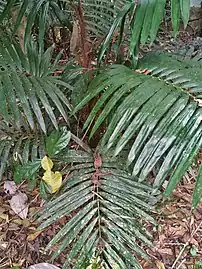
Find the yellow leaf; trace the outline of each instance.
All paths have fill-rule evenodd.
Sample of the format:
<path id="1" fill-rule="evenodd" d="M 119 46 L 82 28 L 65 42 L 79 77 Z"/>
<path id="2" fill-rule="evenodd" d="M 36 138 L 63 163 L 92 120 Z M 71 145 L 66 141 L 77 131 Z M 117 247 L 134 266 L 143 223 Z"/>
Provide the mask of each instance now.
<path id="1" fill-rule="evenodd" d="M 9 216 L 7 214 L 1 213 L 0 214 L 0 219 L 2 219 L 6 221 L 7 222 L 9 222 Z"/>
<path id="2" fill-rule="evenodd" d="M 120 268 L 118 264 L 113 264 L 112 268 L 115 269 L 119 269 Z"/>
<path id="3" fill-rule="evenodd" d="M 51 193 L 55 193 L 61 186 L 62 182 L 62 174 L 60 172 L 56 171 L 55 173 L 50 170 L 48 170 L 43 174 L 45 175 L 41 178 L 51 187 Z"/>
<path id="4" fill-rule="evenodd" d="M 165 269 L 165 266 L 164 265 L 161 261 L 157 260 L 156 261 L 156 265 L 158 269 Z"/>
<path id="5" fill-rule="evenodd" d="M 42 159 L 41 164 L 43 169 L 47 171 L 52 169 L 53 167 L 53 163 L 51 159 L 46 156 Z"/>
<path id="6" fill-rule="evenodd" d="M 40 230 L 33 233 L 30 233 L 27 238 L 28 241 L 32 241 L 36 239 L 42 232 L 44 230 Z"/>

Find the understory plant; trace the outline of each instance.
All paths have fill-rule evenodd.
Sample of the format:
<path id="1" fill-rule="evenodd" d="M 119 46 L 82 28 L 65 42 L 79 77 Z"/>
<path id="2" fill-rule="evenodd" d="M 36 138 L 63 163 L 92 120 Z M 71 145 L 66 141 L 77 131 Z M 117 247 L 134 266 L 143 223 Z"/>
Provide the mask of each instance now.
<path id="1" fill-rule="evenodd" d="M 176 36 L 181 22 L 186 28 L 189 18 L 189 8 L 190 4 L 188 0 L 175 1 L 157 0 L 118 1 L 99 0 L 72 1 L 40 0 L 2 1 L 0 5 L 1 34 L 0 41 L 0 149 L 1 160 L 0 179 L 10 169 L 13 173 L 13 178 L 17 184 L 26 178 L 31 188 L 39 187 L 41 195 L 46 202 L 38 215 L 40 223 L 39 229 L 44 229 L 61 218 L 65 219 L 65 223 L 49 243 L 47 247 L 58 246 L 53 255 L 54 260 L 62 251 L 68 257 L 62 268 L 142 268 L 139 262 L 140 258 L 149 259 L 145 249 L 152 246 L 151 225 L 155 225 L 155 204 L 163 197 L 168 197 L 196 159 L 202 144 L 202 111 L 201 107 L 202 87 L 202 64 L 200 55 L 190 58 L 186 54 L 170 53 L 149 53 L 140 58 L 139 47 L 155 41 L 159 27 L 164 18 L 165 9 L 170 8 L 174 36 Z M 193 208 L 197 206 L 202 197 L 201 170 L 200 167 L 193 196 Z M 162 193 L 162 186 L 166 180 L 166 189 Z"/>

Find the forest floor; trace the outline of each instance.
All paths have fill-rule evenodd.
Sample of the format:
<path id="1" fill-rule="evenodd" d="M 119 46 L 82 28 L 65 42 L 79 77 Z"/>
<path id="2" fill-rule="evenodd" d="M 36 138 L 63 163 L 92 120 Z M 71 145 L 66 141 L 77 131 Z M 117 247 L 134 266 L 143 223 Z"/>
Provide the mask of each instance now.
<path id="1" fill-rule="evenodd" d="M 151 231 L 154 235 L 154 248 L 146 250 L 152 260 L 149 262 L 141 261 L 143 269 L 197 269 L 202 268 L 202 204 L 193 212 L 191 208 L 192 192 L 194 187 L 195 175 L 194 169 L 190 169 L 184 178 L 182 182 L 175 191 L 170 199 L 163 203 L 160 208 L 158 205 L 156 218 L 158 223 L 157 227 Z M 47 244 L 53 236 L 66 222 L 66 218 L 62 219 L 50 227 L 40 232 L 37 232 L 37 224 L 31 216 L 35 212 L 41 207 L 41 199 L 38 194 L 37 190 L 32 192 L 28 191 L 26 184 L 20 185 L 19 191 L 27 194 L 29 211 L 26 219 L 23 220 L 12 211 L 9 201 L 12 197 L 4 192 L 3 183 L 0 188 L 0 269 L 10 269 L 12 265 L 16 264 L 21 268 L 26 268 L 30 265 L 42 262 L 50 262 L 51 256 L 55 249 L 49 252 L 45 252 L 45 248 Z M 60 267 L 65 262 L 65 256 L 63 253 L 53 264 Z"/>
<path id="2" fill-rule="evenodd" d="M 193 167 L 185 176 L 182 182 L 177 188 L 171 197 L 158 208 L 156 217 L 158 224 L 156 228 L 152 230 L 154 237 L 154 248 L 146 250 L 151 258 L 151 262 L 147 262 L 140 260 L 143 269 L 197 269 L 202 268 L 202 203 L 196 211 L 192 211 L 191 206 L 192 195 L 196 174 Z M 11 195 L 5 192 L 3 182 L 0 186 L 0 269 L 9 269 L 15 264 L 22 268 L 26 268 L 30 265 L 42 262 L 50 262 L 51 255 L 54 251 L 54 248 L 49 252 L 45 252 L 45 248 L 47 244 L 53 236 L 66 222 L 66 217 L 60 220 L 49 228 L 39 232 L 37 230 L 37 224 L 32 217 L 33 213 L 37 211 L 41 206 L 42 202 L 37 189 L 31 192 L 27 189 L 27 185 L 25 182 L 18 187 L 18 191 L 26 194 L 28 198 L 27 207 L 28 205 L 28 214 L 26 219 L 22 219 L 12 211 L 10 203 Z M 198 46 L 202 50 L 202 41 L 199 39 L 195 39 L 190 35 L 182 32 L 177 40 L 172 39 L 169 34 L 161 34 L 158 40 L 152 47 L 153 50 L 160 50 L 173 51 L 182 46 Z M 61 267 L 65 260 L 65 254 L 61 254 L 58 259 L 54 261 L 54 265 Z M 144 50 L 150 50 L 150 48 L 145 47 Z"/>

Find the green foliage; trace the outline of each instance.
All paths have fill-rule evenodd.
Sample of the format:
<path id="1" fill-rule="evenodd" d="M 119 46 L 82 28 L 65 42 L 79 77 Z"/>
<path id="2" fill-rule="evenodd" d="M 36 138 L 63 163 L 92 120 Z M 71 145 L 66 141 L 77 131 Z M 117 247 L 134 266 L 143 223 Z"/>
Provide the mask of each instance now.
<path id="1" fill-rule="evenodd" d="M 50 135 L 46 137 L 46 149 L 49 156 L 55 155 L 59 153 L 62 149 L 66 148 L 69 143 L 71 136 L 71 132 L 67 131 L 68 130 L 64 127 L 59 133 L 59 131 L 55 131 L 50 134 Z"/>
<path id="2" fill-rule="evenodd" d="M 8 169 L 15 166 L 19 163 L 26 164 L 30 160 L 34 160 L 39 157 L 44 156 L 44 145 L 42 137 L 36 132 L 31 134 L 29 130 L 23 129 L 23 126 L 20 130 L 15 127 L 15 123 L 11 124 L 1 119 L 0 126 L 0 152 L 1 160 L 0 177 L 0 181 L 4 173 Z"/>
<path id="3" fill-rule="evenodd" d="M 39 34 L 38 38 L 40 46 L 40 50 L 43 49 L 44 37 L 47 26 L 51 23 L 51 18 L 55 18 L 63 24 L 71 29 L 73 24 L 67 19 L 67 14 L 60 8 L 59 1 L 45 0 L 41 0 L 37 1 L 31 0 L 18 1 L 17 4 L 15 0 L 9 0 L 6 5 L 0 17 L 0 23 L 8 16 L 12 16 L 12 12 L 16 9 L 18 12 L 16 20 L 14 27 L 14 34 L 20 26 L 24 17 L 26 17 L 26 28 L 24 36 L 25 44 L 26 46 L 29 42 L 33 25 L 37 26 L 39 30 Z"/>
<path id="4" fill-rule="evenodd" d="M 52 125 L 58 130 L 58 124 L 57 117 L 62 116 L 65 121 L 68 121 L 67 112 L 71 110 L 71 106 L 66 96 L 58 86 L 66 87 L 70 86 L 61 80 L 59 76 L 52 76 L 57 68 L 57 62 L 60 56 L 60 54 L 51 65 L 52 47 L 47 50 L 39 57 L 37 46 L 31 40 L 27 48 L 27 54 L 24 53 L 17 42 L 3 33 L 0 40 L 1 45 L 0 48 L 0 113 L 1 117 L 0 130 L 0 154 L 2 158 L 0 172 L 0 180 L 6 168 L 11 163 L 19 161 L 23 163 L 38 158 L 42 155 L 44 156 L 44 144 L 42 138 L 41 131 L 46 134 L 48 128 Z"/>
<path id="5" fill-rule="evenodd" d="M 42 223 L 39 229 L 43 229 L 53 223 L 57 219 L 72 214 L 71 218 L 64 226 L 54 237 L 46 247 L 49 248 L 56 244 L 60 244 L 57 250 L 52 257 L 56 258 L 63 250 L 71 245 L 71 249 L 63 268 L 69 268 L 70 264 L 75 260 L 74 268 L 86 268 L 93 256 L 97 257 L 101 257 L 101 262 L 105 269 L 117 265 L 121 268 L 128 268 L 133 265 L 136 268 L 141 268 L 133 252 L 147 259 L 147 255 L 138 245 L 136 239 L 140 240 L 144 245 L 151 246 L 151 234 L 141 226 L 145 220 L 155 224 L 154 220 L 147 212 L 154 211 L 150 205 L 152 188 L 145 184 L 139 183 L 134 179 L 125 171 L 118 168 L 117 163 L 119 163 L 117 158 L 113 159 L 111 155 L 106 155 L 102 160 L 102 164 L 97 170 L 94 166 L 94 161 L 95 156 L 86 152 L 74 150 L 67 150 L 61 154 L 63 163 L 76 163 L 68 168 L 69 175 L 59 196 L 47 203 L 40 213 L 40 220 Z"/>
<path id="6" fill-rule="evenodd" d="M 137 49 L 140 43 L 143 45 L 148 41 L 151 43 L 155 40 L 158 32 L 158 30 L 164 16 L 166 0 L 147 0 L 145 1 L 140 0 L 136 1 L 126 1 L 126 3 L 116 17 L 105 40 L 101 46 L 98 58 L 99 64 L 109 44 L 120 24 L 120 29 L 119 46 L 125 32 L 123 29 L 129 26 L 131 35 L 129 40 L 130 46 L 130 53 L 136 63 Z M 176 36 L 179 27 L 180 16 L 182 18 L 185 28 L 189 19 L 190 0 L 183 0 L 179 1 L 175 0 L 171 0 L 171 16 L 174 33 Z"/>
<path id="7" fill-rule="evenodd" d="M 93 98 L 99 95 L 100 97 L 91 112 L 84 126 L 84 129 L 88 127 L 92 120 L 96 120 L 90 134 L 90 138 L 103 122 L 111 115 L 111 119 L 102 140 L 102 145 L 111 151 L 115 145 L 114 154 L 116 157 L 124 148 L 128 143 L 130 147 L 127 160 L 128 165 L 132 166 L 132 172 L 133 176 L 138 176 L 139 181 L 144 181 L 157 163 L 160 167 L 153 184 L 155 188 L 159 188 L 167 177 L 170 176 L 170 181 L 166 190 L 165 195 L 169 195 L 182 177 L 188 168 L 193 162 L 196 155 L 201 146 L 202 138 L 202 129 L 201 121 L 202 111 L 198 104 L 197 100 L 193 100 L 189 97 L 196 86 L 190 86 L 190 91 L 185 90 L 181 87 L 188 87 L 187 83 L 188 79 L 183 80 L 178 74 L 177 78 L 182 80 L 175 80 L 175 74 L 170 75 L 170 71 L 166 67 L 163 69 L 154 68 L 151 76 L 133 71 L 123 66 L 115 65 L 95 78 L 90 85 L 87 93 L 83 99 L 74 110 L 77 111 Z M 200 87 L 196 89 L 200 92 Z"/>
<path id="8" fill-rule="evenodd" d="M 80 20 L 91 38 L 103 38 L 107 33 L 107 36 L 102 44 L 98 58 L 99 64 L 112 39 L 120 24 L 120 33 L 118 47 L 121 43 L 126 29 L 130 29 L 130 52 L 131 56 L 136 56 L 136 50 L 140 42 L 143 46 L 148 41 L 153 42 L 156 38 L 160 23 L 162 22 L 164 15 L 166 0 L 126 1 L 128 0 L 121 1 L 117 0 L 113 2 L 107 0 L 97 1 L 87 0 L 82 3 L 83 14 L 80 13 L 80 1 L 67 1 L 62 4 L 55 0 L 30 1 L 24 0 L 26 1 L 19 1 L 17 7 L 19 10 L 16 22 L 14 26 L 14 32 L 18 29 L 24 16 L 27 17 L 26 29 L 24 39 L 26 45 L 29 41 L 30 35 L 33 25 L 37 26 L 39 30 L 38 38 L 40 46 L 40 50 L 43 49 L 43 40 L 50 18 L 57 18 L 60 22 L 71 30 L 72 30 L 72 24 L 74 20 Z M 179 28 L 179 23 L 181 17 L 185 26 L 186 26 L 189 18 L 190 0 L 180 0 L 182 1 L 171 0 L 171 16 L 174 33 L 175 36 Z M 1 21 L 6 17 L 11 15 L 14 7 L 16 8 L 16 0 L 9 0 L 1 15 L 0 20 Z"/>
<path id="9" fill-rule="evenodd" d="M 198 176 L 197 176 L 196 180 L 196 184 L 194 190 L 192 203 L 192 207 L 195 208 L 196 208 L 201 201 L 202 199 L 202 164 L 199 168 Z"/>
<path id="10" fill-rule="evenodd" d="M 27 55 L 24 54 L 18 44 L 14 41 L 5 37 L 1 41 L 1 51 L 0 64 L 1 68 L 0 73 L 1 102 L 0 113 L 7 121 L 14 120 L 15 124 L 18 129 L 22 126 L 26 119 L 31 129 L 36 129 L 36 120 L 43 132 L 46 133 L 46 127 L 45 120 L 43 116 L 44 112 L 47 114 L 55 128 L 58 129 L 58 126 L 55 113 L 52 107 L 52 103 L 54 104 L 56 109 L 59 111 L 66 121 L 68 122 L 66 110 L 71 108 L 68 100 L 61 90 L 57 86 L 61 84 L 67 87 L 69 86 L 61 81 L 59 77 L 55 76 L 52 76 L 57 67 L 57 58 L 54 64 L 50 64 L 52 47 L 45 51 L 43 55 L 39 57 L 37 48 L 32 41 L 27 48 Z"/>
<path id="11" fill-rule="evenodd" d="M 39 173 L 39 171 L 41 167 L 41 161 L 44 156 L 48 153 L 49 156 L 54 156 L 61 152 L 63 149 L 67 148 L 68 145 L 70 141 L 71 136 L 71 132 L 67 130 L 66 126 L 60 129 L 62 130 L 56 131 L 52 131 L 49 135 L 45 137 L 45 142 L 43 154 L 42 152 L 39 159 L 37 154 L 30 160 L 32 161 L 28 161 L 28 159 L 21 164 L 17 164 L 15 168 L 14 176 L 14 180 L 17 184 L 26 179 L 30 180 L 31 186 L 31 187 L 35 187 L 35 186 L 37 182 L 37 177 Z M 40 184 L 41 193 L 42 193 L 43 197 L 46 189 L 47 191 L 47 186 L 44 182 Z M 29 152 L 28 151 L 27 156 L 28 157 L 29 156 Z"/>
<path id="12" fill-rule="evenodd" d="M 201 94 L 202 90 L 202 83 L 201 79 L 202 73 L 201 69 L 202 65 L 200 58 L 196 56 L 192 59 L 185 54 L 185 56 L 174 53 L 173 54 L 169 53 L 152 53 L 147 54 L 139 63 L 138 68 L 143 69 L 141 70 L 147 69 L 152 75 L 160 78 L 165 80 L 166 82 L 171 83 L 184 89 L 188 88 L 190 96 L 193 98 L 197 97 L 199 100 L 202 96 Z"/>
<path id="13" fill-rule="evenodd" d="M 202 266 L 202 260 L 198 261 L 197 261 L 194 266 L 194 269 L 200 269 Z"/>
<path id="14" fill-rule="evenodd" d="M 18 165 L 15 170 L 14 177 L 14 179 L 15 183 L 19 184 L 23 179 L 27 179 L 34 180 L 37 176 L 38 171 L 41 166 L 41 161 L 40 159 L 38 160 L 27 162 L 23 165 Z"/>
<path id="15" fill-rule="evenodd" d="M 53 256 L 53 260 L 66 248 L 70 249 L 64 268 L 69 268 L 70 264 L 79 269 L 91 265 L 91 268 L 141 268 L 138 262 L 138 256 L 148 259 L 148 255 L 143 251 L 143 246 L 151 247 L 152 236 L 144 227 L 145 223 L 156 224 L 152 216 L 154 209 L 150 204 L 155 204 L 158 191 L 165 179 L 170 179 L 164 196 L 170 194 L 194 160 L 201 146 L 202 138 L 202 123 L 201 94 L 202 90 L 200 57 L 192 61 L 183 55 L 150 53 L 138 62 L 138 49 L 140 44 L 152 43 L 155 39 L 160 25 L 164 17 L 166 0 L 111 1 L 105 0 L 67 1 L 45 0 L 0 1 L 0 21 L 4 22 L 6 18 L 10 19 L 17 9 L 17 17 L 12 26 L 14 35 L 25 18 L 24 48 L 4 30 L 0 38 L 0 155 L 1 159 L 0 180 L 7 167 L 15 167 L 14 179 L 17 184 L 23 179 L 28 179 L 30 186 L 34 187 L 41 172 L 41 159 L 47 154 L 54 159 L 54 164 L 65 176 L 61 190 L 51 198 L 51 188 L 41 179 L 39 184 L 40 194 L 48 202 L 40 212 L 41 230 L 66 215 L 67 222 L 48 244 L 47 249 L 57 244 L 58 248 Z M 91 51 L 87 51 L 90 61 L 97 59 L 99 66 L 113 40 L 117 35 L 115 55 L 121 43 L 127 41 L 133 66 L 138 66 L 136 71 L 121 65 L 112 65 L 90 70 L 81 66 L 74 66 L 71 70 L 69 63 L 65 66 L 57 65 L 62 53 L 54 57 L 54 45 L 44 51 L 44 38 L 50 26 L 65 26 L 71 31 L 75 21 L 80 23 L 81 46 L 85 47 L 92 43 L 92 54 L 99 52 L 95 59 L 91 59 Z M 75 123 L 75 117 L 71 118 L 70 125 L 68 114 L 76 103 L 74 114 L 87 105 L 92 108 L 82 130 L 90 130 L 90 139 L 101 126 L 106 128 L 101 140 L 96 143 L 100 146 L 94 150 L 84 143 L 86 132 L 81 140 L 63 126 L 68 124 L 80 133 L 80 121 Z M 178 32 L 180 19 L 187 25 L 189 16 L 189 0 L 170 0 L 171 16 L 174 35 Z M 197 206 L 201 198 L 201 167 L 193 196 L 193 208 Z M 155 169 L 157 173 L 152 186 L 147 186 L 147 177 Z M 71 137 L 73 141 L 72 148 L 67 148 Z M 94 45 L 98 41 L 103 43 L 98 48 Z"/>

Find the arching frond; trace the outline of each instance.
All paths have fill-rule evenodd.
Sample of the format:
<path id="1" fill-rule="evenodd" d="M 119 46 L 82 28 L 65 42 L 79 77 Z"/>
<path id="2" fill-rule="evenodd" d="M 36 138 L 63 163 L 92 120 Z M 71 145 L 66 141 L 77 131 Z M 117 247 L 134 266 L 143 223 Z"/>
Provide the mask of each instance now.
<path id="1" fill-rule="evenodd" d="M 201 89 L 199 84 L 195 83 L 191 72 L 183 77 L 183 68 L 176 71 L 170 70 L 166 66 L 166 62 L 164 62 L 164 68 L 155 66 L 150 76 L 146 75 L 148 70 L 144 71 L 147 65 L 145 63 L 143 71 L 139 70 L 135 71 L 131 70 L 124 66 L 115 65 L 111 67 L 106 71 L 95 78 L 92 82 L 85 97 L 75 109 L 75 112 L 82 107 L 91 99 L 99 95 L 99 99 L 92 110 L 84 126 L 85 129 L 92 120 L 96 120 L 89 136 L 91 136 L 107 118 L 109 122 L 101 143 L 108 149 L 115 147 L 114 155 L 118 155 L 123 150 L 126 145 L 130 145 L 128 157 L 128 165 L 132 166 L 133 175 L 138 177 L 140 181 L 144 181 L 157 163 L 161 166 L 160 167 L 153 186 L 157 188 L 161 185 L 167 176 L 171 177 L 165 194 L 170 194 L 178 182 L 192 163 L 202 143 L 202 113 L 200 95 L 194 95 L 195 93 L 200 94 Z M 173 63 L 173 66 L 177 68 L 178 66 Z"/>
<path id="2" fill-rule="evenodd" d="M 148 53 L 139 63 L 138 69 L 145 70 L 152 75 L 157 77 L 182 88 L 185 89 L 187 88 L 189 93 L 194 97 L 198 98 L 202 98 L 202 84 L 201 80 L 202 72 L 201 70 L 202 66 L 200 55 L 198 55 L 192 59 L 189 57 L 177 54 L 173 53 L 174 54 L 166 53 Z"/>
<path id="3" fill-rule="evenodd" d="M 111 155 L 103 159 L 99 165 L 95 158 L 101 160 L 102 156 L 98 155 L 94 155 L 78 150 L 69 150 L 62 153 L 62 162 L 73 162 L 74 164 L 69 170 L 69 174 L 64 185 L 62 193 L 56 198 L 46 204 L 44 208 L 40 213 L 40 221 L 43 221 L 39 229 L 43 229 L 51 224 L 57 219 L 66 216 L 68 217 L 73 212 L 72 216 L 50 242 L 46 248 L 49 248 L 56 244 L 59 246 L 52 257 L 55 258 L 68 247 L 71 246 L 67 259 L 62 268 L 69 268 L 72 263 L 74 263 L 74 268 L 85 268 L 96 258 L 100 258 L 103 268 L 112 268 L 117 265 L 120 268 L 141 268 L 135 255 L 141 256 L 147 260 L 147 255 L 137 243 L 141 241 L 143 245 L 151 246 L 150 240 L 152 235 L 142 227 L 143 222 L 147 221 L 155 223 L 153 219 L 147 212 L 154 210 L 149 204 L 151 197 L 152 188 L 144 184 L 136 182 L 126 171 L 122 170 L 116 169 L 117 159 L 113 160 Z M 98 168 L 95 167 L 97 162 Z"/>
<path id="4" fill-rule="evenodd" d="M 165 8 L 166 4 L 166 0 L 140 0 L 136 1 L 127 1 L 117 15 L 109 31 L 107 36 L 100 49 L 98 60 L 100 62 L 116 31 L 118 31 L 120 25 L 120 41 L 122 38 L 123 32 L 121 29 L 124 29 L 126 23 L 129 27 L 131 32 L 130 41 L 130 52 L 131 56 L 136 56 L 136 50 L 140 43 L 144 45 L 147 41 L 148 42 L 152 43 L 156 38 L 158 31 L 160 25 L 164 17 Z M 171 12 L 172 24 L 174 32 L 174 35 L 176 35 L 179 28 L 180 17 L 181 17 L 186 28 L 189 19 L 190 1 L 188 0 L 177 1 L 175 0 L 171 0 Z"/>
<path id="5" fill-rule="evenodd" d="M 65 25 L 71 29 L 72 25 L 68 18 L 66 12 L 59 6 L 59 1 L 45 0 L 26 0 L 22 1 L 9 0 L 0 16 L 0 22 L 2 22 L 7 16 L 11 16 L 14 9 L 18 10 L 17 15 L 15 22 L 14 29 L 14 33 L 18 29 L 22 22 L 23 17 L 26 17 L 26 27 L 24 37 L 25 44 L 29 43 L 30 35 L 32 32 L 32 28 L 34 24 L 38 26 L 39 34 L 39 38 L 38 36 L 40 46 L 43 48 L 43 42 L 45 31 L 47 27 L 50 23 L 48 22 L 54 17 L 58 19 L 61 23 Z"/>
<path id="6" fill-rule="evenodd" d="M 59 76 L 53 76 L 53 74 L 57 68 L 57 57 L 55 63 L 51 64 L 52 47 L 45 51 L 43 55 L 39 57 L 38 51 L 34 43 L 30 43 L 27 49 L 27 55 L 24 54 L 18 43 L 4 36 L 0 41 L 1 42 L 0 55 L 0 114 L 8 121 L 14 121 L 17 128 L 19 128 L 26 123 L 33 129 L 37 128 L 36 122 L 40 126 L 41 130 L 46 133 L 45 117 L 48 116 L 53 125 L 56 129 L 58 128 L 57 115 L 61 115 L 68 122 L 67 111 L 71 109 L 69 102 L 62 90 L 57 86 L 60 85 L 68 87 L 68 85 L 60 80 Z M 53 108 L 53 103 L 56 108 Z"/>
<path id="7" fill-rule="evenodd" d="M 22 126 L 20 130 L 15 128 L 15 124 L 8 123 L 2 119 L 0 122 L 0 156 L 1 160 L 0 173 L 0 182 L 4 174 L 9 173 L 9 169 L 13 169 L 18 163 L 24 164 L 29 161 L 33 161 L 39 158 L 42 158 L 45 154 L 45 147 L 44 143 L 43 138 L 40 133 L 35 130 L 35 132 L 31 133 Z"/>
<path id="8" fill-rule="evenodd" d="M 0 3 L 0 15 L 2 13 L 5 8 L 6 4 L 6 0 L 1 0 Z"/>

